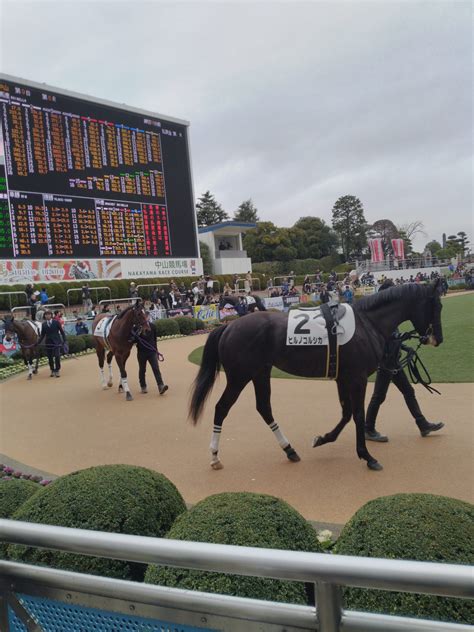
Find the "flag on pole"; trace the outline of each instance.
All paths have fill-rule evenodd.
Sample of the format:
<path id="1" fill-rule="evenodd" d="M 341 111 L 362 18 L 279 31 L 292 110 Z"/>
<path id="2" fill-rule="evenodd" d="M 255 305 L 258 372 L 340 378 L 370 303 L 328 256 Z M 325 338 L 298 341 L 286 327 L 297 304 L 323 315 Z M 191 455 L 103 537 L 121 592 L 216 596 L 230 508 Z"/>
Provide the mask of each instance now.
<path id="1" fill-rule="evenodd" d="M 368 241 L 371 253 L 371 262 L 375 263 L 384 261 L 384 256 L 382 244 L 382 238 L 376 238 L 374 239 L 369 239 Z"/>

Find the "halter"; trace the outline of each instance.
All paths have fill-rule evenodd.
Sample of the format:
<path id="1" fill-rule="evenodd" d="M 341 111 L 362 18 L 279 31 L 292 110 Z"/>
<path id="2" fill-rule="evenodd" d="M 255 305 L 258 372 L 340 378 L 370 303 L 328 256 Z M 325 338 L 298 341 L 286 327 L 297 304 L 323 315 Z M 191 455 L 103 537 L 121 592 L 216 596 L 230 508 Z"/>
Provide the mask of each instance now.
<path id="1" fill-rule="evenodd" d="M 417 334 L 415 330 L 403 334 L 403 340 L 415 339 L 420 340 L 416 348 L 406 352 L 406 356 L 399 362 L 402 371 L 405 367 L 409 370 L 408 371 L 411 381 L 415 384 L 420 384 L 424 387 L 431 393 L 436 392 L 437 394 L 441 394 L 438 390 L 431 386 L 432 381 L 429 372 L 418 354 L 418 350 L 430 334 L 431 325 L 424 336 Z M 389 369 L 384 369 L 394 375 L 399 372 L 400 369 L 391 370 Z"/>

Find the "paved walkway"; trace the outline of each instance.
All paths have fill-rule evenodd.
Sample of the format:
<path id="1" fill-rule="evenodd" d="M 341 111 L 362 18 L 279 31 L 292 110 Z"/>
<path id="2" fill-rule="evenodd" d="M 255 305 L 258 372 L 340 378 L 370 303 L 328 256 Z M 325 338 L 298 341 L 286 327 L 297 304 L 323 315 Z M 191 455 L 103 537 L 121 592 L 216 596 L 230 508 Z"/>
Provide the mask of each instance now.
<path id="1" fill-rule="evenodd" d="M 364 503 L 379 496 L 402 492 L 424 492 L 447 495 L 470 501 L 474 500 L 474 447 L 472 426 L 474 391 L 473 384 L 446 384 L 441 386 L 442 396 L 432 395 L 417 386 L 418 400 L 428 419 L 445 421 L 447 427 L 435 436 L 421 439 L 397 389 L 392 388 L 380 414 L 380 430 L 390 435 L 389 444 L 370 444 L 369 449 L 384 466 L 383 472 L 372 472 L 356 457 L 354 428 L 352 421 L 335 444 L 311 449 L 312 437 L 332 428 L 340 417 L 335 383 L 279 379 L 273 380 L 272 399 L 275 417 L 302 458 L 300 464 L 289 463 L 256 411 L 253 388 L 247 387 L 224 423 L 220 454 L 225 467 L 220 471 L 210 470 L 208 448 L 212 426 L 213 407 L 224 386 L 224 376 L 219 379 L 209 400 L 201 424 L 193 428 L 187 420 L 187 405 L 190 387 L 198 368 L 186 360 L 191 350 L 205 343 L 205 335 L 162 341 L 160 348 L 167 359 L 161 368 L 171 389 L 161 398 L 152 387 L 148 395 L 139 394 L 136 357 L 134 353 L 128 362 L 129 380 L 135 400 L 129 403 L 113 389 L 101 391 L 96 357 L 92 355 L 66 361 L 59 381 L 50 378 L 46 367 L 29 383 L 23 374 L 0 385 L 0 451 L 10 458 L 39 470 L 59 475 L 90 466 L 108 463 L 128 463 L 152 468 L 165 474 L 175 483 L 187 502 L 194 504 L 208 495 L 224 491 L 251 491 L 272 494 L 285 499 L 310 520 L 342 524 Z M 374 385 L 369 384 L 368 397 Z"/>

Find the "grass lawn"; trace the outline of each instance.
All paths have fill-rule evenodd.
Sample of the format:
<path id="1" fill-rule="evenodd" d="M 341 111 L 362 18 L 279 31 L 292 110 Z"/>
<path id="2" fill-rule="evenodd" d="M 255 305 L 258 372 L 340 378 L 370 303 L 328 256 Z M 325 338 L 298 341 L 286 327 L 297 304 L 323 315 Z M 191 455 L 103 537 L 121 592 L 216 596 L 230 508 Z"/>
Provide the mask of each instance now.
<path id="1" fill-rule="evenodd" d="M 436 383 L 457 382 L 474 382 L 474 294 L 451 297 L 443 301 L 442 319 L 444 342 L 439 348 L 424 346 L 420 348 L 419 353 L 431 376 L 432 381 Z M 201 346 L 193 351 L 188 357 L 189 361 L 199 365 L 201 361 L 203 347 Z M 306 379 L 290 375 L 276 368 L 272 368 L 272 377 L 279 378 Z M 400 328 L 407 331 L 412 329 L 411 323 L 406 323 Z M 373 375 L 369 380 L 373 382 Z"/>

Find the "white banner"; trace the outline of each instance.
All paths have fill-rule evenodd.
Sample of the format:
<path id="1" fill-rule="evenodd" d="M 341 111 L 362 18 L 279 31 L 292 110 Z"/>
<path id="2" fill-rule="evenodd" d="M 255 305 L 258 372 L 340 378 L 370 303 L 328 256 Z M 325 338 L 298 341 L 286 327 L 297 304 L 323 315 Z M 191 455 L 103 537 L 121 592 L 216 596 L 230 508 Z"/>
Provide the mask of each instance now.
<path id="1" fill-rule="evenodd" d="M 121 259 L 122 278 L 147 277 L 177 277 L 201 275 L 203 272 L 202 263 L 202 259 L 197 258 L 193 259 L 183 258 L 171 259 Z"/>
<path id="2" fill-rule="evenodd" d="M 282 311 L 284 310 L 284 306 L 283 297 L 279 296 L 281 297 L 267 297 L 263 299 L 264 304 L 267 309 L 271 308 L 276 309 Z"/>

